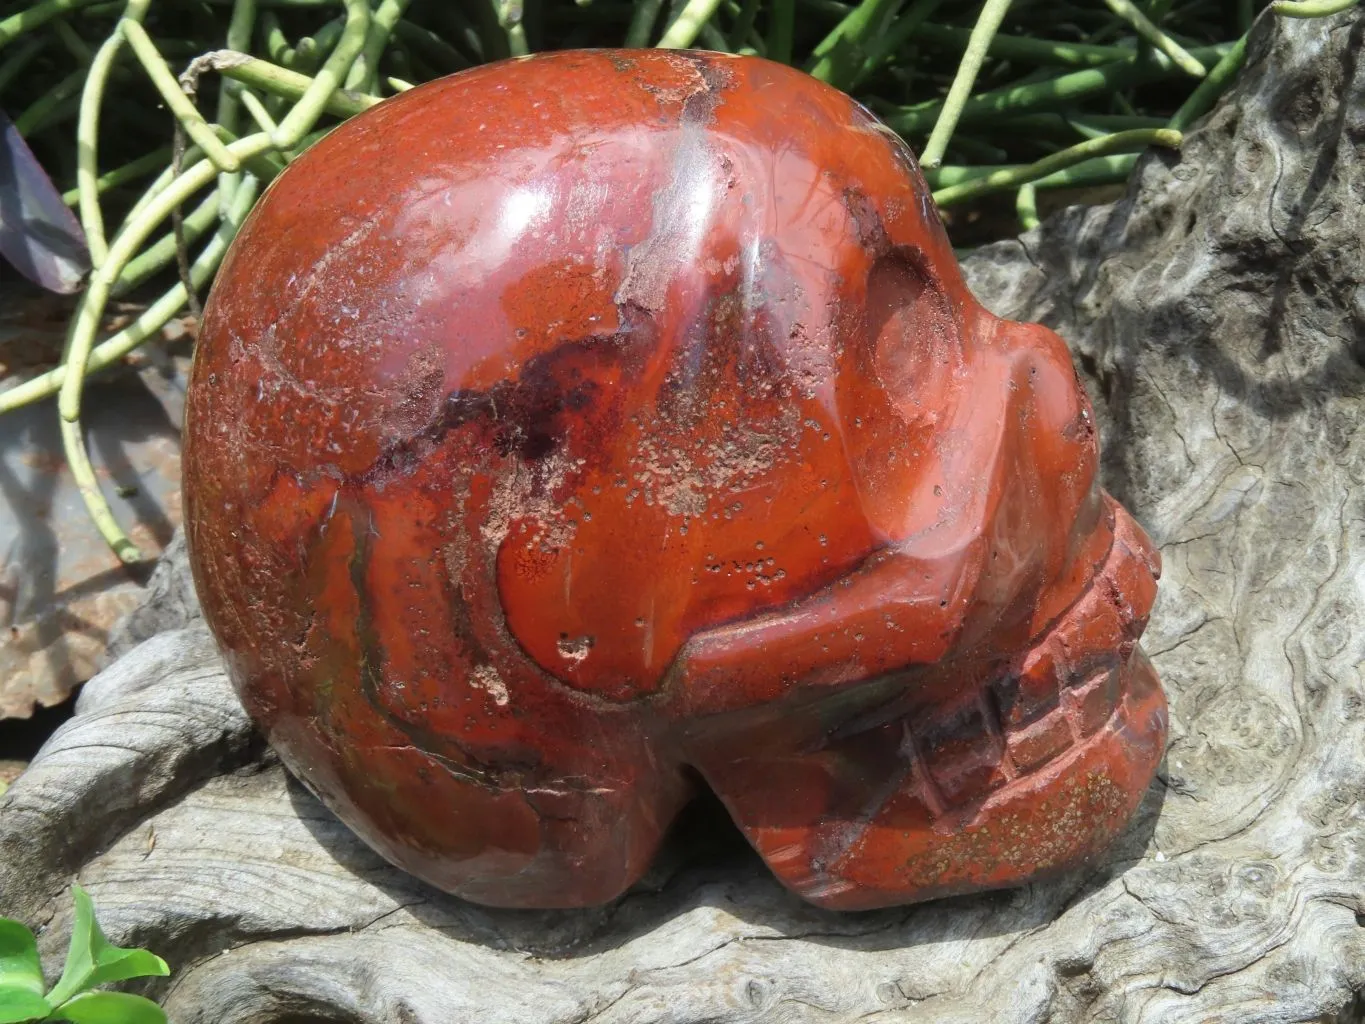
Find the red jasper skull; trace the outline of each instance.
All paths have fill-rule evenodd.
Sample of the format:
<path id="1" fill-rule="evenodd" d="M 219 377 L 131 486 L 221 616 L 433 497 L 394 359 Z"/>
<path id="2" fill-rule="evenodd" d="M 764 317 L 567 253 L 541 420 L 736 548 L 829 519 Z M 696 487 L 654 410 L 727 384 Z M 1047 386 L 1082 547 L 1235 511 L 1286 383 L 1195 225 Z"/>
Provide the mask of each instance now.
<path id="1" fill-rule="evenodd" d="M 807 899 L 830 908 L 866 908 L 1018 883 L 1092 858 L 1128 820 L 1162 754 L 1166 704 L 1136 642 L 1155 594 L 1156 557 L 1139 528 L 1098 486 L 1095 425 L 1064 345 L 1045 328 L 998 321 L 968 295 L 925 185 L 907 148 L 849 98 L 791 69 L 756 59 L 657 51 L 562 52 L 482 67 L 402 94 L 342 126 L 294 163 L 268 191 L 232 248 L 207 306 L 189 399 L 184 482 L 196 584 L 238 690 L 288 766 L 361 836 L 394 863 L 444 889 L 489 905 L 559 907 L 605 902 L 638 880 L 697 781 L 712 788 L 777 877 Z"/>

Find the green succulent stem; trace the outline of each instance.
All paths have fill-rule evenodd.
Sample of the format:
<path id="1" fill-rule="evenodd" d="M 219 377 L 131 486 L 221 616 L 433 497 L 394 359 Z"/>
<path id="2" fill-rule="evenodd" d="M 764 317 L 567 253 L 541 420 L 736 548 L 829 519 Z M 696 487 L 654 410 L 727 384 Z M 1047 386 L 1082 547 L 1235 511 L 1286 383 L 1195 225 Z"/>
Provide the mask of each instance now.
<path id="1" fill-rule="evenodd" d="M 148 203 L 137 219 L 125 225 L 110 245 L 106 260 L 93 274 L 74 316 L 63 365 L 67 368 L 58 393 L 58 410 L 62 423 L 63 449 L 83 500 L 94 523 L 116 556 L 126 564 L 142 560 L 142 553 L 120 527 L 100 489 L 91 465 L 80 425 L 82 386 L 98 325 L 116 279 L 152 231 L 171 214 L 172 210 L 213 180 L 218 168 L 210 159 L 203 159 L 182 173 Z M 236 162 L 267 151 L 273 143 L 269 136 L 261 132 L 239 140 L 226 147 Z"/>
<path id="2" fill-rule="evenodd" d="M 141 178 L 166 166 L 173 156 L 171 146 L 163 146 L 99 176 L 93 183 L 95 191 L 101 194 Z M 63 201 L 69 206 L 78 206 L 80 199 L 80 188 L 73 188 L 62 194 Z"/>
<path id="3" fill-rule="evenodd" d="M 1021 229 L 1028 231 L 1038 226 L 1040 222 L 1037 206 L 1037 186 L 1031 182 L 1019 187 L 1016 198 L 1016 210 L 1019 220 Z"/>
<path id="4" fill-rule="evenodd" d="M 1271 6 L 1274 13 L 1281 16 L 1306 19 L 1332 16 L 1347 10 L 1357 5 L 1358 0 L 1276 0 Z"/>
<path id="5" fill-rule="evenodd" d="M 397 24 L 407 9 L 410 0 L 382 0 L 373 15 L 361 53 L 351 67 L 345 81 L 345 88 L 364 93 L 377 92 L 379 79 L 378 71 L 380 60 Z"/>
<path id="6" fill-rule="evenodd" d="M 1130 24 L 1142 39 L 1165 55 L 1178 67 L 1189 75 L 1202 78 L 1206 73 L 1205 66 L 1169 35 L 1161 30 L 1132 0 L 1105 0 L 1106 5 L 1117 15 Z"/>
<path id="7" fill-rule="evenodd" d="M 145 341 L 159 332 L 184 306 L 188 297 L 184 284 L 177 283 L 130 323 L 92 349 L 87 364 L 87 373 L 103 370 L 119 363 Z M 240 184 L 227 213 L 219 223 L 218 228 L 190 267 L 191 283 L 199 289 L 208 283 L 254 202 L 260 185 L 254 176 L 246 174 Z M 0 415 L 56 395 L 60 390 L 67 373 L 65 364 L 0 393 Z"/>
<path id="8" fill-rule="evenodd" d="M 235 0 L 226 35 L 227 49 L 244 50 L 249 46 L 255 27 L 257 11 L 256 0 Z M 234 87 L 223 87 L 219 93 L 216 117 L 216 123 L 229 132 L 236 134 L 240 128 L 240 91 Z M 225 212 L 240 181 L 240 171 L 226 171 L 219 174 L 218 190 L 220 198 L 221 212 Z"/>
<path id="9" fill-rule="evenodd" d="M 1178 131 L 1184 131 L 1195 121 L 1208 112 L 1242 67 L 1245 61 L 1247 37 L 1244 35 L 1221 57 L 1208 74 L 1168 121 L 1167 128 Z"/>
<path id="10" fill-rule="evenodd" d="M 1152 61 L 1142 62 L 1134 55 L 1112 63 L 1071 72 L 1042 82 L 1008 86 L 973 95 L 962 107 L 960 122 L 967 123 L 1012 117 L 1018 114 L 1061 108 L 1098 93 L 1116 93 L 1121 89 L 1165 78 L 1173 67 L 1164 55 L 1154 53 Z M 913 136 L 935 122 L 945 104 L 936 101 L 914 106 L 889 109 L 884 118 L 891 127 L 903 135 Z M 1218 60 L 1235 44 L 1221 44 L 1192 50 L 1196 57 Z"/>
<path id="11" fill-rule="evenodd" d="M 0 20 L 0 50 L 26 33 L 34 31 L 54 19 L 99 2 L 99 0 L 46 0 Z"/>
<path id="12" fill-rule="evenodd" d="M 767 55 L 769 59 L 783 63 L 790 63 L 792 57 L 795 26 L 795 0 L 773 0 L 769 15 L 767 39 Z"/>
<path id="13" fill-rule="evenodd" d="M 325 109 L 333 95 L 346 79 L 351 67 L 363 48 L 370 26 L 371 16 L 368 0 L 345 0 L 346 18 L 337 46 L 294 106 L 273 132 L 270 140 L 276 149 L 287 150 L 297 145 L 312 128 Z"/>
<path id="14" fill-rule="evenodd" d="M 941 164 L 948 144 L 970 95 L 980 69 L 986 57 L 989 45 L 1009 8 L 1011 0 L 987 0 L 973 29 L 964 54 L 934 127 L 920 157 L 921 165 L 932 168 Z"/>
<path id="15" fill-rule="evenodd" d="M 77 186 L 79 214 L 89 250 L 92 267 L 97 268 L 104 262 L 108 248 L 104 232 L 103 216 L 99 201 L 98 148 L 100 113 L 109 76 L 124 41 L 123 34 L 116 31 L 105 39 L 91 61 L 82 91 L 77 125 Z M 123 17 L 137 23 L 145 16 L 150 0 L 129 0 Z"/>
<path id="16" fill-rule="evenodd" d="M 714 15 L 720 4 L 720 0 L 689 0 L 657 44 L 658 48 L 686 48 L 692 46 L 702 28 Z"/>
<path id="17" fill-rule="evenodd" d="M 895 14 L 902 0 L 862 0 L 817 44 L 807 65 L 807 70 L 812 76 L 843 89 L 858 77 L 867 59 L 867 40 L 884 35 L 889 21 Z"/>
<path id="18" fill-rule="evenodd" d="M 275 96 L 291 100 L 301 100 L 308 92 L 313 80 L 309 77 L 260 59 L 231 51 L 219 51 L 208 56 L 216 70 L 225 77 Z M 348 89 L 336 89 L 325 98 L 322 112 L 344 118 L 354 116 L 381 102 L 382 98 Z"/>
<path id="19" fill-rule="evenodd" d="M 135 18 L 126 15 L 119 23 L 119 30 L 136 55 L 169 108 L 188 134 L 220 171 L 233 172 L 240 168 L 239 160 L 217 137 L 206 120 L 186 95 L 146 30 Z"/>
<path id="20" fill-rule="evenodd" d="M 1031 182 L 1036 185 L 1038 180 L 1094 157 L 1153 146 L 1178 148 L 1182 141 L 1181 133 L 1167 129 L 1138 129 L 1089 140 L 1048 156 L 1032 164 L 1004 169 L 939 189 L 932 194 L 939 207 L 947 207 L 994 192 L 1016 189 Z"/>

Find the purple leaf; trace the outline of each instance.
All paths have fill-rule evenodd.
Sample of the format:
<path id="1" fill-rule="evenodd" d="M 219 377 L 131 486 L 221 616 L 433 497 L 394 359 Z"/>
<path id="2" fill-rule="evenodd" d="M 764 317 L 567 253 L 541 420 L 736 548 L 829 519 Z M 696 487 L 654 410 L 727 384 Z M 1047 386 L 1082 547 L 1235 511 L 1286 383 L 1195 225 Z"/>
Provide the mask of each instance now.
<path id="1" fill-rule="evenodd" d="M 86 242 L 80 225 L 10 119 L 0 110 L 0 254 L 25 276 L 48 290 L 70 294 L 80 289 L 90 265 Z"/>

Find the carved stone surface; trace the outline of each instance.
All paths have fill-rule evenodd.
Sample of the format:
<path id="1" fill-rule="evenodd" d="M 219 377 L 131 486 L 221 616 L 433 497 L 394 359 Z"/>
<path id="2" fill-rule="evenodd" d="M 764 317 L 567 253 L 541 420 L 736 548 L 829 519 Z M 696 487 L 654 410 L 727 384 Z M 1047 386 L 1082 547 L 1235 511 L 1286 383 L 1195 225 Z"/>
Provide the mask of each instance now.
<path id="1" fill-rule="evenodd" d="M 823 907 L 859 910 L 1020 883 L 1092 859 L 1129 820 L 1165 745 L 1166 705 L 1152 668 L 1135 646 L 1156 593 L 1151 542 L 1099 486 L 1094 418 L 1063 342 L 1042 327 L 998 321 L 968 294 L 910 151 L 846 96 L 795 70 L 757 59 L 661 50 L 556 53 L 479 69 L 410 92 L 349 122 L 281 175 L 234 243 L 207 304 L 187 405 L 185 506 L 196 586 L 244 703 L 293 772 L 388 859 L 443 889 L 490 906 L 588 906 L 616 898 L 649 868 L 666 830 L 703 780 L 785 885 Z"/>
<path id="2" fill-rule="evenodd" d="M 1358 12 L 1323 22 L 1261 21 L 1241 81 L 1178 155 L 1145 159 L 1129 197 L 1111 207 L 1066 213 L 1033 233 L 968 260 L 969 279 L 997 313 L 1055 323 L 1079 353 L 1109 444 L 1106 481 L 1163 547 L 1164 580 L 1145 640 L 1171 696 L 1172 739 L 1164 767 L 1131 828 L 1096 868 L 1011 891 L 857 914 L 822 912 L 789 895 L 717 817 L 699 819 L 627 896 L 604 908 L 554 912 L 494 911 L 439 894 L 383 863 L 262 753 L 202 627 L 157 636 L 87 685 L 78 713 L 0 802 L 0 908 L 38 925 L 53 968 L 70 925 L 64 887 L 78 871 L 114 941 L 146 943 L 169 957 L 176 974 L 154 986 L 177 1022 L 383 1021 L 646 1022 L 758 1021 L 1043 1022 L 1357 1021 L 1365 971 L 1365 824 L 1358 795 L 1365 790 L 1365 435 L 1365 378 L 1358 341 L 1365 316 L 1365 167 L 1359 142 L 1365 138 L 1365 16 Z"/>

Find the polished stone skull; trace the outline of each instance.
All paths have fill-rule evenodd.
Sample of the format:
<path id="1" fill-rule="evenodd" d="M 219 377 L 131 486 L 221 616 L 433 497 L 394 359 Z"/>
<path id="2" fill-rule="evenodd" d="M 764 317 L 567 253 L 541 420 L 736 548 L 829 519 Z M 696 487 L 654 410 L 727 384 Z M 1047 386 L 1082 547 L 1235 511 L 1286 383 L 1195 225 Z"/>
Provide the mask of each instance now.
<path id="1" fill-rule="evenodd" d="M 791 69 L 757 59 L 656 51 L 561 52 L 482 67 L 402 94 L 343 125 L 292 165 L 269 189 L 231 249 L 207 306 L 188 404 L 185 493 L 196 584 L 243 701 L 296 776 L 387 859 L 439 887 L 485 904 L 557 908 L 609 901 L 642 876 L 679 809 L 703 786 L 712 788 L 776 876 L 806 899 L 831 908 L 867 908 L 1022 882 L 1093 859 L 1134 812 L 1163 750 L 1166 704 L 1137 642 L 1155 593 L 1156 555 L 1138 527 L 1097 485 L 1096 427 L 1064 344 L 1045 328 L 997 320 L 967 293 L 928 191 L 907 148 L 849 98 Z"/>

